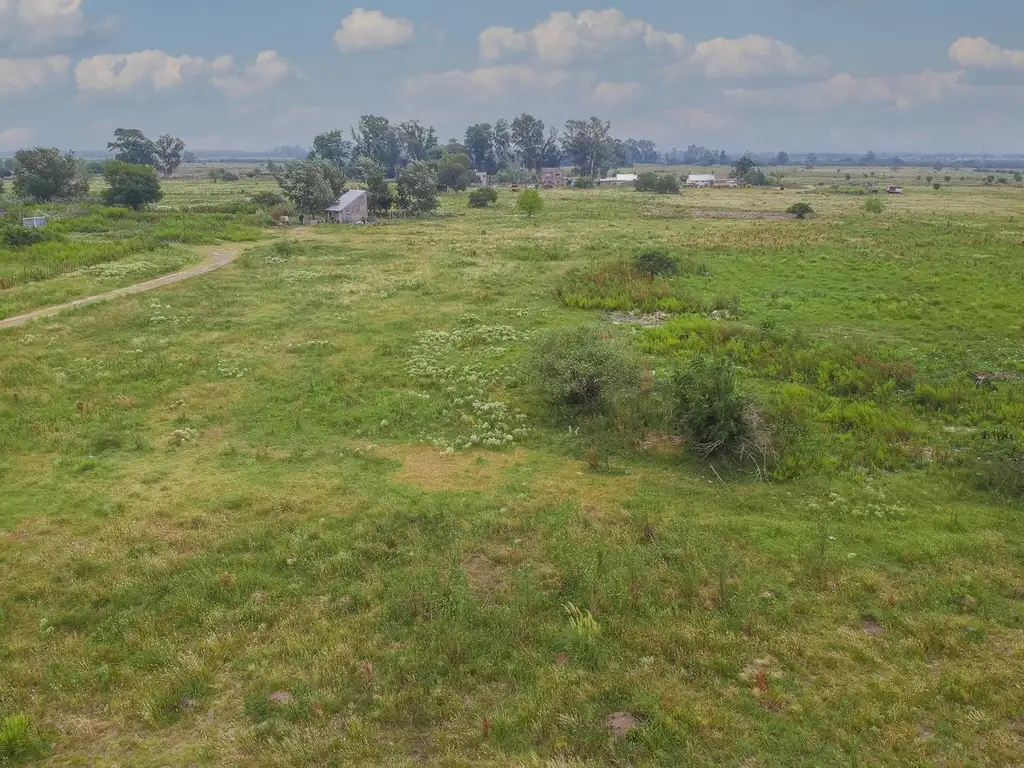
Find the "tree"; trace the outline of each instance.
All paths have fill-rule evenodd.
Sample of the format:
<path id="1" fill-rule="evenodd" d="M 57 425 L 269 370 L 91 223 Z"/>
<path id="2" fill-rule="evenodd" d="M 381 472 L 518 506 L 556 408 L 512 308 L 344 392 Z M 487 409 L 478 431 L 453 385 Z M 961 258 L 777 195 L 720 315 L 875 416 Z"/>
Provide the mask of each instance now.
<path id="1" fill-rule="evenodd" d="M 727 153 L 723 149 L 719 155 L 718 161 L 720 165 L 730 165 L 730 159 Z"/>
<path id="2" fill-rule="evenodd" d="M 253 204 L 263 209 L 268 209 L 284 204 L 284 197 L 280 194 L 271 190 L 262 190 L 253 194 L 251 197 Z"/>
<path id="3" fill-rule="evenodd" d="M 645 139 L 635 139 L 631 138 L 624 141 L 626 153 L 626 164 L 632 165 L 637 164 L 656 164 L 661 162 L 661 157 L 653 141 Z"/>
<path id="4" fill-rule="evenodd" d="M 814 212 L 812 206 L 805 202 L 798 202 L 791 206 L 787 211 L 788 214 L 796 216 L 799 219 L 805 219 L 808 215 L 812 215 Z"/>
<path id="5" fill-rule="evenodd" d="M 181 139 L 166 134 L 159 137 L 154 146 L 154 166 L 166 177 L 170 177 L 178 167 L 182 164 L 185 145 Z"/>
<path id="6" fill-rule="evenodd" d="M 808 164 L 812 166 L 818 164 L 818 156 L 813 153 L 809 153 L 806 158 Z"/>
<path id="7" fill-rule="evenodd" d="M 437 172 L 438 184 L 442 188 L 459 192 L 467 189 L 476 178 L 471 168 L 471 160 L 468 154 L 446 152 L 437 165 Z"/>
<path id="8" fill-rule="evenodd" d="M 540 161 L 541 168 L 546 167 L 560 167 L 562 164 L 562 153 L 558 130 L 555 126 L 551 126 L 541 152 Z"/>
<path id="9" fill-rule="evenodd" d="M 345 138 L 342 130 L 334 130 L 317 135 L 314 139 L 312 149 L 308 155 L 308 159 L 320 160 L 331 164 L 340 169 L 344 169 L 352 154 L 352 143 Z"/>
<path id="10" fill-rule="evenodd" d="M 406 206 L 413 214 L 425 214 L 430 213 L 438 208 L 438 177 L 436 171 L 428 163 L 421 161 L 414 161 L 400 171 L 398 178 L 399 185 L 398 194 L 399 204 Z"/>
<path id="11" fill-rule="evenodd" d="M 735 178 L 741 179 L 749 172 L 757 168 L 757 164 L 748 153 L 737 160 L 734 165 L 734 169 L 731 175 Z"/>
<path id="12" fill-rule="evenodd" d="M 524 113 L 513 120 L 511 127 L 511 140 L 519 159 L 525 167 L 531 170 L 538 171 L 543 167 L 542 162 L 545 147 L 544 122 L 526 113 Z"/>
<path id="13" fill-rule="evenodd" d="M 784 151 L 780 151 L 776 158 L 776 165 L 781 166 L 785 166 L 789 164 L 790 158 L 788 154 Z"/>
<path id="14" fill-rule="evenodd" d="M 371 163 L 365 168 L 363 176 L 368 198 L 368 207 L 371 214 L 378 216 L 382 216 L 388 213 L 394 203 L 394 198 L 390 186 L 385 178 L 384 169 L 375 163 Z"/>
<path id="15" fill-rule="evenodd" d="M 57 148 L 36 147 L 32 149 L 19 150 L 15 155 L 16 164 L 12 185 L 15 194 L 20 197 L 43 201 L 74 198 L 85 194 L 88 190 L 88 182 L 82 178 L 77 158 L 70 152 L 62 155 Z"/>
<path id="16" fill-rule="evenodd" d="M 431 151 L 439 145 L 436 132 L 433 126 L 428 127 L 424 126 L 417 120 L 402 122 L 396 130 L 400 153 L 404 157 L 405 163 L 427 159 Z"/>
<path id="17" fill-rule="evenodd" d="M 284 194 L 300 213 L 314 216 L 323 212 L 337 201 L 344 188 L 344 177 L 336 167 L 329 163 L 321 160 L 307 160 L 288 164 L 279 170 L 276 178 Z"/>
<path id="18" fill-rule="evenodd" d="M 877 157 L 873 151 L 867 152 L 862 159 L 864 165 L 872 165 L 876 163 Z"/>
<path id="19" fill-rule="evenodd" d="M 649 171 L 639 174 L 634 186 L 636 190 L 642 192 L 652 192 L 660 194 L 678 194 L 680 191 L 678 180 L 673 174 L 661 174 Z"/>
<path id="20" fill-rule="evenodd" d="M 127 206 L 137 211 L 146 205 L 159 201 L 163 197 L 156 169 L 152 166 L 132 164 L 115 160 L 106 165 L 104 176 L 109 186 L 105 194 L 106 202 L 110 205 Z"/>
<path id="21" fill-rule="evenodd" d="M 401 143 L 398 135 L 387 118 L 373 115 L 364 115 L 359 120 L 358 127 L 351 130 L 355 147 L 353 153 L 355 157 L 367 157 L 383 167 L 387 175 L 393 175 L 401 156 Z"/>
<path id="22" fill-rule="evenodd" d="M 115 159 L 130 164 L 155 166 L 157 161 L 156 156 L 156 146 L 141 130 L 117 128 L 114 132 L 114 140 L 107 145 L 108 151 L 117 152 Z"/>
<path id="23" fill-rule="evenodd" d="M 595 116 L 586 121 L 582 120 L 570 120 L 566 123 L 564 136 L 562 140 L 562 148 L 573 164 L 584 174 L 592 178 L 611 161 L 613 150 L 610 137 L 610 123 Z"/>
<path id="24" fill-rule="evenodd" d="M 466 131 L 465 144 L 472 162 L 472 167 L 477 170 L 493 173 L 497 170 L 494 145 L 494 133 L 492 127 L 489 123 L 480 123 L 469 126 Z"/>
<path id="25" fill-rule="evenodd" d="M 183 162 L 189 165 L 198 163 L 198 157 L 196 153 L 191 151 L 185 151 L 183 155 Z"/>
<path id="26" fill-rule="evenodd" d="M 526 214 L 530 219 L 535 214 L 540 212 L 543 207 L 543 200 L 537 189 L 527 189 L 522 192 L 517 201 L 517 209 Z"/>
<path id="27" fill-rule="evenodd" d="M 492 135 L 493 139 L 493 149 L 495 161 L 499 169 L 509 165 L 514 159 L 512 144 L 511 128 L 507 120 L 500 118 L 495 122 Z"/>

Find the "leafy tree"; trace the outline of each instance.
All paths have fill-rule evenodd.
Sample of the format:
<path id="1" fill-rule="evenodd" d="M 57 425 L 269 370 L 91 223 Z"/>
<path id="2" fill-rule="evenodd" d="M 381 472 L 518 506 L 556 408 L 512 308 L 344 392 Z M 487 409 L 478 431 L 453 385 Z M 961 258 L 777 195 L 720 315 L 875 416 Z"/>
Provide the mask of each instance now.
<path id="1" fill-rule="evenodd" d="M 749 172 L 757 167 L 757 164 L 748 153 L 737 160 L 733 167 L 732 177 L 739 179 L 741 179 Z"/>
<path id="2" fill-rule="evenodd" d="M 602 168 L 607 166 L 612 158 L 612 149 L 610 135 L 610 123 L 595 116 L 587 120 L 567 120 L 561 146 L 565 153 L 582 174 L 595 177 Z"/>
<path id="3" fill-rule="evenodd" d="M 718 161 L 720 165 L 730 165 L 730 159 L 727 153 L 723 149 L 719 155 Z"/>
<path id="4" fill-rule="evenodd" d="M 198 157 L 196 153 L 192 151 L 185 151 L 183 154 L 183 162 L 189 165 L 198 163 Z"/>
<path id="5" fill-rule="evenodd" d="M 329 163 L 340 169 L 344 169 L 352 154 L 352 143 L 345 138 L 343 131 L 339 130 L 334 130 L 317 135 L 314 139 L 312 148 L 307 159 L 319 160 Z"/>
<path id="6" fill-rule="evenodd" d="M 284 195 L 293 203 L 298 212 L 314 216 L 323 212 L 337 201 L 344 188 L 344 177 L 336 167 L 330 163 L 320 160 L 308 160 L 286 164 L 276 177 Z"/>
<path id="7" fill-rule="evenodd" d="M 785 166 L 789 164 L 790 158 L 788 154 L 784 151 L 780 151 L 777 155 L 775 161 L 777 166 Z"/>
<path id="8" fill-rule="evenodd" d="M 862 159 L 864 165 L 871 165 L 875 164 L 877 160 L 877 156 L 873 151 L 869 151 Z"/>
<path id="9" fill-rule="evenodd" d="M 359 120 L 358 127 L 351 130 L 355 145 L 354 152 L 355 157 L 367 157 L 383 167 L 387 175 L 393 175 L 401 155 L 401 143 L 398 135 L 387 118 L 373 115 L 364 115 Z"/>
<path id="10" fill-rule="evenodd" d="M 517 209 L 531 218 L 543 209 L 543 200 L 537 189 L 527 189 L 522 192 L 517 201 Z"/>
<path id="11" fill-rule="evenodd" d="M 185 145 L 181 139 L 165 134 L 158 138 L 154 146 L 154 166 L 166 177 L 170 177 L 178 167 L 182 164 Z"/>
<path id="12" fill-rule="evenodd" d="M 1024 175 L 1023 175 L 1019 172 L 1015 172 L 1014 175 L 1014 179 L 1016 183 L 1021 183 L 1024 179 Z"/>
<path id="13" fill-rule="evenodd" d="M 62 155 L 57 148 L 36 147 L 32 149 L 19 150 L 15 155 L 16 166 L 12 184 L 14 192 L 20 197 L 44 201 L 50 201 L 60 199 L 71 199 L 85 194 L 88 190 L 88 182 L 81 177 L 78 159 L 70 152 Z"/>
<path id="14" fill-rule="evenodd" d="M 687 149 L 682 158 L 682 163 L 688 165 L 712 166 L 719 160 L 719 155 L 712 151 L 702 146 L 690 145 Z"/>
<path id="15" fill-rule="evenodd" d="M 476 178 L 471 168 L 471 160 L 468 154 L 446 152 L 437 165 L 437 173 L 438 183 L 442 188 L 455 191 L 465 191 Z"/>
<path id="16" fill-rule="evenodd" d="M 639 174 L 637 180 L 634 185 L 636 190 L 642 192 L 654 192 L 660 194 L 678 194 L 680 191 L 678 180 L 673 174 L 661 174 L 649 171 Z"/>
<path id="17" fill-rule="evenodd" d="M 658 164 L 661 160 L 661 156 L 656 147 L 653 141 L 645 139 L 635 139 L 631 138 L 624 141 L 626 153 L 626 160 L 624 164 Z"/>
<path id="18" fill-rule="evenodd" d="M 538 171 L 543 167 L 543 159 L 545 147 L 544 122 L 526 113 L 524 113 L 513 120 L 511 127 L 511 140 L 519 159 L 525 167 L 531 170 Z"/>
<path id="19" fill-rule="evenodd" d="M 808 154 L 806 159 L 808 164 L 812 166 L 818 164 L 818 156 L 813 153 Z"/>
<path id="20" fill-rule="evenodd" d="M 476 208 L 485 208 L 497 202 L 498 196 L 497 190 L 489 186 L 485 186 L 472 190 L 469 196 L 469 207 Z"/>
<path id="21" fill-rule="evenodd" d="M 414 161 L 404 168 L 398 176 L 400 185 L 399 192 L 399 199 L 405 203 L 410 211 L 415 214 L 425 214 L 433 212 L 438 206 L 438 189 L 439 183 L 437 174 L 434 168 L 426 162 L 420 161 Z"/>
<path id="22" fill-rule="evenodd" d="M 560 167 L 562 164 L 562 153 L 558 130 L 556 126 L 551 126 L 547 137 L 544 143 L 540 159 L 541 167 Z"/>
<path id="23" fill-rule="evenodd" d="M 427 159 L 432 151 L 438 147 L 438 140 L 434 126 L 425 127 L 418 121 L 414 120 L 401 123 L 396 130 L 401 153 L 407 162 Z"/>
<path id="24" fill-rule="evenodd" d="M 814 212 L 812 206 L 805 202 L 799 202 L 789 207 L 786 212 L 789 214 L 794 215 L 799 219 L 805 219 L 808 215 L 812 215 Z"/>
<path id="25" fill-rule="evenodd" d="M 497 164 L 495 156 L 493 127 L 488 123 L 480 123 L 469 126 L 466 131 L 465 144 L 472 162 L 472 168 L 492 174 L 497 170 Z"/>
<path id="26" fill-rule="evenodd" d="M 156 154 L 156 146 L 141 130 L 119 128 L 114 131 L 114 140 L 107 145 L 108 151 L 117 152 L 115 159 L 130 164 L 155 166 L 157 161 Z"/>
<path id="27" fill-rule="evenodd" d="M 514 155 L 512 147 L 512 138 L 510 125 L 507 120 L 500 118 L 495 122 L 492 135 L 493 139 L 493 149 L 495 161 L 499 169 L 508 165 L 514 160 Z"/>
<path id="28" fill-rule="evenodd" d="M 109 186 L 105 194 L 106 202 L 111 205 L 125 206 L 138 210 L 147 205 L 158 201 L 163 197 L 156 170 L 153 166 L 132 164 L 115 160 L 106 165 L 104 176 Z"/>
<path id="29" fill-rule="evenodd" d="M 382 167 L 374 163 L 368 165 L 364 172 L 364 181 L 368 199 L 368 207 L 371 214 L 381 216 L 386 215 L 394 203 L 394 197 L 390 186 L 387 181 Z"/>

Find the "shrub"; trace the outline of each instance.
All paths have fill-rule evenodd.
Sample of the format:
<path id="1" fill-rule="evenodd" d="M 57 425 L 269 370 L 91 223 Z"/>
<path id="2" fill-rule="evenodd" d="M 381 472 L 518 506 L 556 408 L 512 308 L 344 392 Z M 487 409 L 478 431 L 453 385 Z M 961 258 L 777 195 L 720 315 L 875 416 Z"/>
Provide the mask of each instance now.
<path id="1" fill-rule="evenodd" d="M 476 208 L 485 208 L 497 202 L 498 196 L 497 190 L 490 186 L 486 186 L 475 189 L 469 193 L 469 207 Z"/>
<path id="2" fill-rule="evenodd" d="M 251 198 L 254 204 L 261 208 L 268 209 L 282 205 L 285 201 L 283 196 L 276 192 L 271 190 L 262 190 L 253 194 Z"/>
<path id="3" fill-rule="evenodd" d="M 47 238 L 46 234 L 39 229 L 25 227 L 18 224 L 0 226 L 0 244 L 13 248 L 30 246 L 41 242 Z"/>
<path id="4" fill-rule="evenodd" d="M 121 205 L 130 207 L 137 211 L 146 205 L 159 201 L 163 196 L 155 169 L 149 166 L 135 165 L 115 160 L 106 164 L 104 175 L 109 187 L 105 194 L 106 202 L 110 205 Z"/>
<path id="5" fill-rule="evenodd" d="M 885 205 L 882 199 L 878 197 L 872 197 L 865 201 L 864 209 L 867 213 L 878 214 L 883 212 L 885 208 Z"/>
<path id="6" fill-rule="evenodd" d="M 660 174 L 653 172 L 644 172 L 639 174 L 634 186 L 637 191 L 644 192 L 653 192 L 659 194 L 678 194 L 680 191 L 678 180 L 674 175 L 668 174 Z"/>
<path id="7" fill-rule="evenodd" d="M 222 175 L 221 174 L 221 179 L 226 182 L 234 182 L 239 181 L 240 177 L 238 174 L 230 171 L 224 171 Z"/>
<path id="8" fill-rule="evenodd" d="M 621 395 L 636 386 L 640 377 L 639 367 L 630 354 L 595 327 L 579 326 L 574 328 L 549 332 L 542 336 L 526 362 L 528 373 L 551 406 L 560 414 L 566 411 L 573 414 L 605 412 L 610 411 Z"/>
<path id="9" fill-rule="evenodd" d="M 593 178 L 588 176 L 584 176 L 573 179 L 573 187 L 579 189 L 590 189 L 595 186 L 595 182 Z"/>
<path id="10" fill-rule="evenodd" d="M 543 207 L 543 200 L 539 192 L 535 189 L 527 189 L 520 194 L 517 203 L 518 210 L 524 213 L 529 217 L 541 211 Z"/>
<path id="11" fill-rule="evenodd" d="M 679 262 L 662 251 L 646 251 L 633 258 L 633 265 L 636 270 L 653 278 L 663 276 L 676 275 L 679 271 Z"/>
<path id="12" fill-rule="evenodd" d="M 735 372 L 733 364 L 726 357 L 713 357 L 699 354 L 685 367 L 676 372 L 672 386 L 673 421 L 695 451 L 702 456 L 738 454 L 743 443 L 752 433 L 750 419 L 747 415 L 749 404 L 735 389 Z"/>
<path id="13" fill-rule="evenodd" d="M 787 211 L 788 214 L 794 215 L 799 219 L 805 219 L 808 215 L 812 215 L 814 212 L 812 206 L 805 202 L 798 202 L 790 207 Z"/>
<path id="14" fill-rule="evenodd" d="M 941 184 L 937 182 L 933 184 L 933 189 L 937 191 L 941 189 Z"/>

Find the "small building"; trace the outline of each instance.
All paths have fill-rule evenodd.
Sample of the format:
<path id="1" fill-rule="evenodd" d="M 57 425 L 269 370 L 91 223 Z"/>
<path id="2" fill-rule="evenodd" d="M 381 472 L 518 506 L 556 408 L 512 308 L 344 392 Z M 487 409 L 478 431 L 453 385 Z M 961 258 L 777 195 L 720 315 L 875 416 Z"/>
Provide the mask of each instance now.
<path id="1" fill-rule="evenodd" d="M 729 178 L 725 179 L 716 179 L 713 186 L 717 188 L 735 188 L 739 186 L 738 180 L 734 178 Z"/>
<path id="2" fill-rule="evenodd" d="M 44 215 L 40 216 L 27 217 L 22 219 L 23 227 L 34 228 L 42 228 L 47 226 L 48 222 L 47 216 Z"/>
<path id="3" fill-rule="evenodd" d="M 689 174 L 685 185 L 698 188 L 710 188 L 715 186 L 718 180 L 715 174 Z"/>
<path id="4" fill-rule="evenodd" d="M 356 223 L 365 222 L 368 217 L 368 198 L 366 190 L 348 190 L 338 201 L 335 205 L 327 209 L 328 221 L 332 223 Z"/>
<path id="5" fill-rule="evenodd" d="M 638 179 L 638 174 L 634 173 L 618 173 L 614 176 L 611 176 L 599 179 L 598 183 L 603 186 L 626 186 L 633 185 Z"/>
<path id="6" fill-rule="evenodd" d="M 888 194 L 901 195 L 903 194 L 904 190 L 903 188 L 895 185 L 890 185 L 886 190 Z"/>
<path id="7" fill-rule="evenodd" d="M 559 167 L 549 167 L 547 168 L 542 168 L 540 174 L 540 185 L 545 188 L 565 187 L 566 183 L 566 176 L 563 168 Z"/>

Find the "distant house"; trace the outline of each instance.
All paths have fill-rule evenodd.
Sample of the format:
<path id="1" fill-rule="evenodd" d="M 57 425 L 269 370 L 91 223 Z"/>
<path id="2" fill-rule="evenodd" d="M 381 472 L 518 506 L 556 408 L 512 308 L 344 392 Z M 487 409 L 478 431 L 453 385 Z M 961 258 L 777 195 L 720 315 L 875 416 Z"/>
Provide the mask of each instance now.
<path id="1" fill-rule="evenodd" d="M 368 197 L 365 190 L 350 190 L 343 195 L 334 206 L 327 209 L 328 219 L 331 223 L 354 223 L 365 222 L 368 217 Z"/>
<path id="2" fill-rule="evenodd" d="M 902 195 L 904 191 L 902 187 L 899 187 L 894 185 L 890 185 L 886 190 L 888 194 Z"/>
<path id="3" fill-rule="evenodd" d="M 700 188 L 710 188 L 715 186 L 718 180 L 715 174 L 689 174 L 685 185 Z"/>
<path id="4" fill-rule="evenodd" d="M 47 226 L 48 222 L 48 218 L 45 215 L 41 216 L 36 216 L 24 218 L 22 220 L 23 226 L 30 228 L 42 228 Z"/>
<path id="5" fill-rule="evenodd" d="M 563 167 L 549 167 L 547 168 L 542 168 L 540 174 L 540 185 L 545 188 L 565 187 L 566 183 L 566 178 Z"/>
<path id="6" fill-rule="evenodd" d="M 619 173 L 614 176 L 605 177 L 598 180 L 598 183 L 603 186 L 626 186 L 634 184 L 638 178 L 637 173 Z"/>
<path id="7" fill-rule="evenodd" d="M 713 186 L 716 187 L 730 188 L 734 188 L 739 186 L 738 180 L 734 178 L 728 178 L 726 179 L 716 179 Z"/>

